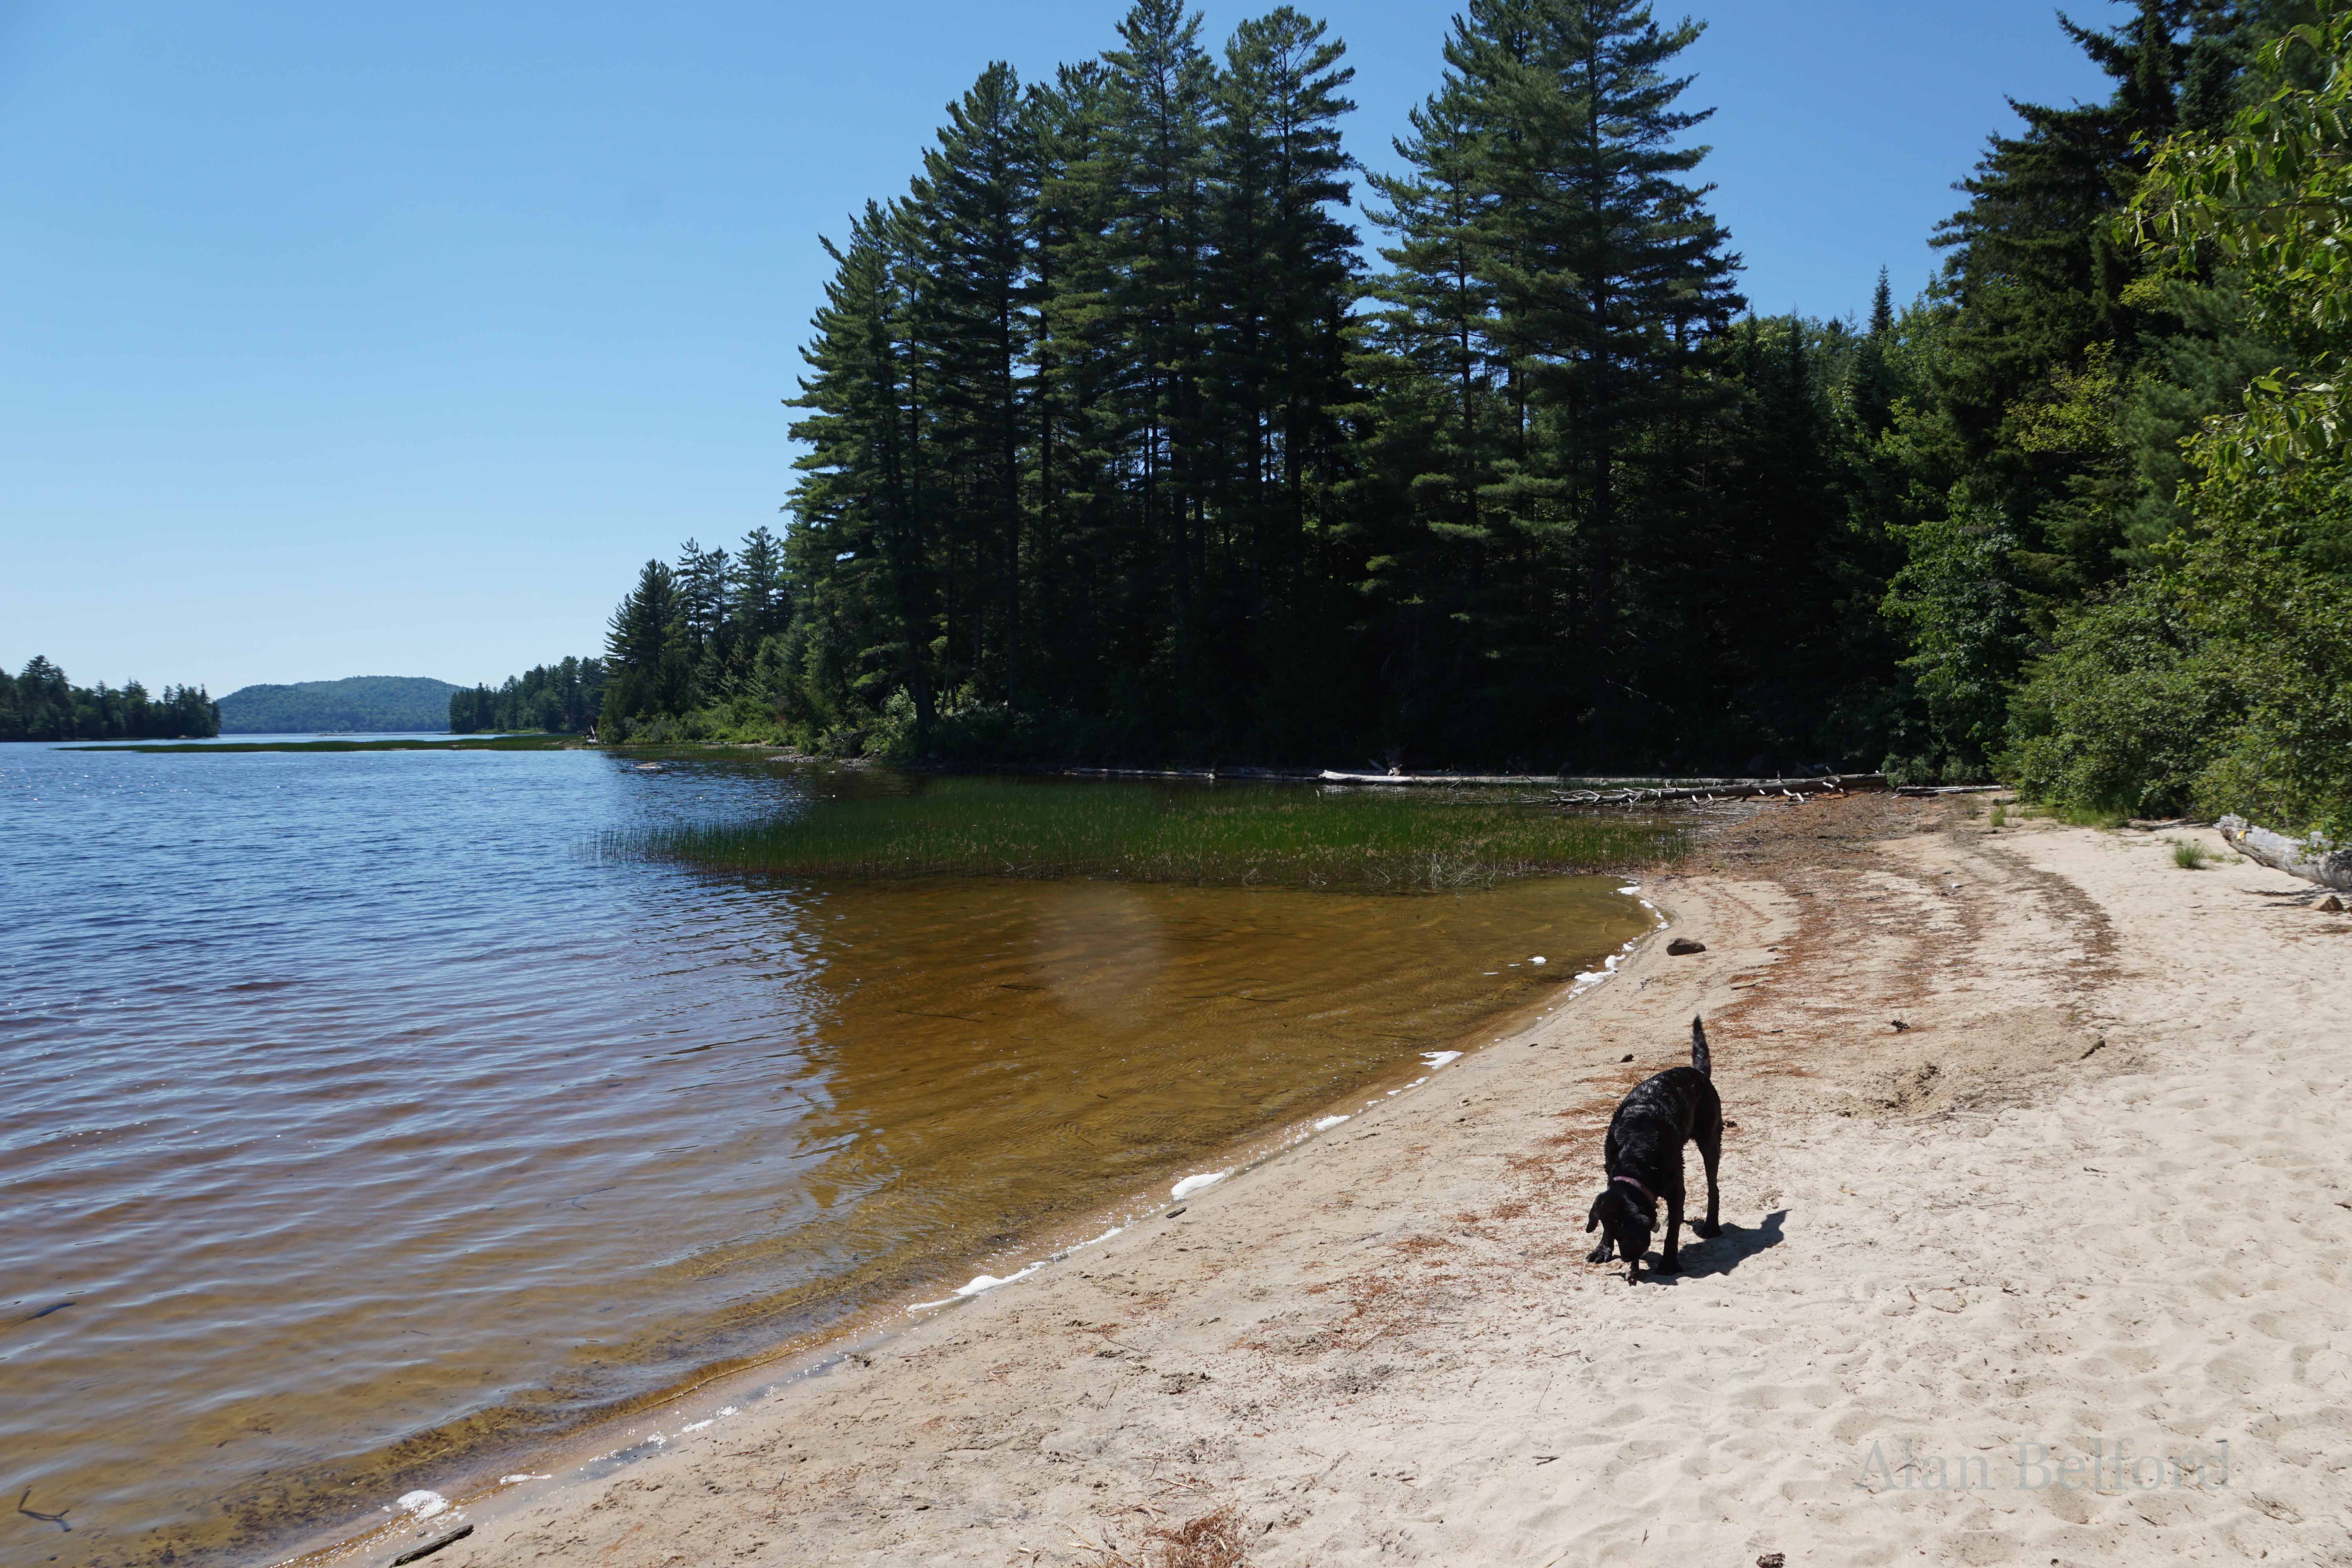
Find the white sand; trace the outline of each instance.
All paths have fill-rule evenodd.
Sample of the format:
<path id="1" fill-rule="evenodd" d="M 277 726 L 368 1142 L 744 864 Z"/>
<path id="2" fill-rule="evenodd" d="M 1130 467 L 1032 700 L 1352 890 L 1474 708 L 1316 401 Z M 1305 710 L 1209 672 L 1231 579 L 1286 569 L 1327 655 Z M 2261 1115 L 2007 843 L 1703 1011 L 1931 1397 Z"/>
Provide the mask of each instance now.
<path id="1" fill-rule="evenodd" d="M 1670 959 L 1653 942 L 1590 995 L 1301 1147 L 1187 1197 L 1187 1209 L 932 1315 L 910 1332 L 685 1436 L 722 1401 L 689 1398 L 638 1426 L 673 1439 L 643 1461 L 470 1502 L 478 1533 L 433 1560 L 436 1568 L 523 1563 L 1095 1563 L 1146 1560 L 1147 1532 L 1230 1507 L 1261 1565 L 1660 1563 L 1730 1568 L 1778 1551 L 1791 1563 L 2352 1563 L 2352 1342 L 2346 1335 L 2352 1185 L 2344 1028 L 2352 920 L 2304 908 L 2300 883 L 2235 859 L 2195 874 L 2173 868 L 2164 838 L 2035 826 L 1988 834 L 1965 805 L 1788 807 L 1750 868 L 1648 879 L 1644 889 L 1707 953 Z M 1727 1114 L 1724 1239 L 1687 1245 L 1682 1278 L 1638 1286 L 1580 1260 L 1608 1109 L 1632 1081 L 1682 1058 L 1691 1013 L 1706 1013 Z M 1950 825 L 1801 857 L 1803 830 L 1825 824 L 1863 836 Z"/>

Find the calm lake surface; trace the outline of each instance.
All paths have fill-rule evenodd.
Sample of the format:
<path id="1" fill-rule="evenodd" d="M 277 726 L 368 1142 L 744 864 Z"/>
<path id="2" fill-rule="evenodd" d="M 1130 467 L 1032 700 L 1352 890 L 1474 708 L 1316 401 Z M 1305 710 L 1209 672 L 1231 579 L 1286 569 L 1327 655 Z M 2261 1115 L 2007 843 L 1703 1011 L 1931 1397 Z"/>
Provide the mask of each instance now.
<path id="1" fill-rule="evenodd" d="M 588 852 L 605 830 L 823 807 L 825 790 L 917 787 L 740 762 L 672 762 L 655 773 L 594 752 L 156 754 L 0 745 L 0 1489 L 74 1528 L 0 1513 L 0 1562 L 88 1564 L 255 1550 L 295 1529 L 374 1514 L 396 1495 L 726 1363 L 802 1342 L 856 1314 L 944 1296 L 979 1273 L 1006 1275 L 1255 1138 L 1270 1146 L 1327 1111 L 1350 1110 L 1491 1016 L 1539 999 L 1648 925 L 1613 878 L 1567 878 L 1423 898 L 1021 880 L 744 884 Z"/>

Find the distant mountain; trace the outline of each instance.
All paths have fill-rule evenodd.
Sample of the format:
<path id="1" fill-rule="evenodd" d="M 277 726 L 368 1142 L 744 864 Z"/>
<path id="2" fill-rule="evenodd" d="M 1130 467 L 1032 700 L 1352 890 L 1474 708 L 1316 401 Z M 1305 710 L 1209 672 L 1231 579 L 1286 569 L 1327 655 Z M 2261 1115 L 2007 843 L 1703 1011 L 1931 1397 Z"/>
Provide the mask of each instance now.
<path id="1" fill-rule="evenodd" d="M 247 686 L 218 700 L 222 733 L 383 732 L 416 731 L 443 731 L 448 728 L 450 695 L 461 688 L 430 678 L 365 676 L 336 680 Z"/>

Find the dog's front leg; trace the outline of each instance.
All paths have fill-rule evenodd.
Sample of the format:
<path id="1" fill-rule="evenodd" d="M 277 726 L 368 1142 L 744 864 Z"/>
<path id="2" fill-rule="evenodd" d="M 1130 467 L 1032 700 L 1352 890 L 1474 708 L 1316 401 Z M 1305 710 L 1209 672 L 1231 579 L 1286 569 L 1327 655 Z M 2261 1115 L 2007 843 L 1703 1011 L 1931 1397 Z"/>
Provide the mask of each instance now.
<path id="1" fill-rule="evenodd" d="M 1678 1272 L 1678 1249 L 1679 1231 L 1683 1223 L 1683 1194 L 1676 1191 L 1665 1194 L 1667 1214 L 1664 1243 L 1659 1272 Z"/>

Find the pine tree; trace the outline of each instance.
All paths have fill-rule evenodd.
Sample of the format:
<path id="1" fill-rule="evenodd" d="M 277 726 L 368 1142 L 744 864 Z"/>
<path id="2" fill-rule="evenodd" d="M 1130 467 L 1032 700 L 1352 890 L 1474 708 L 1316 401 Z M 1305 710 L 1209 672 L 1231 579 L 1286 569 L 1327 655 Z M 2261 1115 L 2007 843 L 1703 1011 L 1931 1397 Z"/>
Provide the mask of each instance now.
<path id="1" fill-rule="evenodd" d="M 1021 645 L 1024 463 L 1031 423 L 1023 385 L 1035 332 L 1032 227 L 1037 174 L 1034 129 L 1013 69 L 998 61 L 955 104 L 908 201 L 923 230 L 924 267 L 918 331 L 932 395 L 931 448 L 947 489 L 945 628 L 949 647 L 987 691 L 1010 698 L 1018 689 Z"/>
<path id="2" fill-rule="evenodd" d="M 1208 239 L 1207 144 L 1213 69 L 1199 41 L 1201 18 L 1176 0 L 1139 0 L 1118 26 L 1122 47 L 1104 55 L 1107 98 L 1101 160 L 1110 198 L 1102 244 L 1108 308 L 1116 322 L 1113 394 L 1124 417 L 1113 459 L 1126 484 L 1135 590 L 1164 583 L 1168 605 L 1157 614 L 1131 590 L 1121 614 L 1145 613 L 1168 628 L 1169 654 L 1157 679 L 1180 722 L 1198 722 L 1198 704 L 1209 683 L 1196 666 L 1202 651 L 1208 501 L 1200 374 L 1207 321 L 1202 285 L 1203 254 Z"/>
<path id="3" fill-rule="evenodd" d="M 762 641 L 783 629 L 790 609 L 784 546 L 767 527 L 761 525 L 747 534 L 735 555 L 729 613 L 735 627 L 734 642 L 740 665 L 748 662 Z"/>
<path id="4" fill-rule="evenodd" d="M 795 566 L 813 594 L 813 629 L 837 639 L 828 657 L 841 685 L 903 689 L 913 702 L 919 733 L 927 735 L 936 716 L 937 594 L 932 477 L 928 463 L 928 409 L 909 320 L 919 273 L 919 238 L 905 207 L 869 203 L 843 248 L 824 242 L 836 267 L 804 355 L 811 371 L 793 405 L 810 411 L 790 431 L 810 448 L 795 464 L 803 475 L 793 492 Z"/>
<path id="5" fill-rule="evenodd" d="M 1696 367 L 1706 343 L 1737 305 L 1728 282 L 1737 263 L 1687 176 L 1706 153 L 1685 138 L 1707 115 L 1675 107 L 1688 82 L 1665 68 L 1698 35 L 1691 23 L 1663 31 L 1634 0 L 1473 0 L 1446 43 L 1447 81 L 1414 120 L 1416 137 L 1399 145 L 1416 174 L 1381 186 L 1402 241 L 1389 299 L 1444 301 L 1463 431 L 1473 427 L 1482 369 L 1496 406 L 1492 423 L 1456 460 L 1465 476 L 1476 474 L 1475 520 L 1452 520 L 1489 590 L 1472 596 L 1482 650 L 1517 693 L 1508 704 L 1553 730 L 1576 721 L 1562 694 L 1571 688 L 1605 727 L 1623 702 L 1621 582 L 1648 528 L 1643 498 L 1672 489 L 1704 387 Z"/>
<path id="6" fill-rule="evenodd" d="M 1246 564 L 1244 615 L 1254 617 L 1289 599 L 1303 568 L 1311 482 L 1330 473 L 1338 434 L 1330 411 L 1345 398 L 1344 321 L 1352 292 L 1354 231 L 1333 213 L 1350 195 L 1337 120 L 1355 107 L 1342 93 L 1354 72 L 1340 65 L 1345 46 L 1325 38 L 1325 26 L 1286 6 L 1239 26 L 1226 48 L 1226 68 L 1216 83 L 1212 167 L 1213 257 L 1206 283 L 1213 329 L 1203 374 L 1221 468 L 1213 483 L 1226 548 Z"/>
<path id="7" fill-rule="evenodd" d="M 687 665 L 694 673 L 697 690 L 687 697 L 684 703 L 689 707 L 703 695 L 716 695 L 725 679 L 725 643 L 732 574 L 730 554 L 722 546 L 705 550 L 689 538 L 682 548 L 674 576 L 678 623 Z"/>

